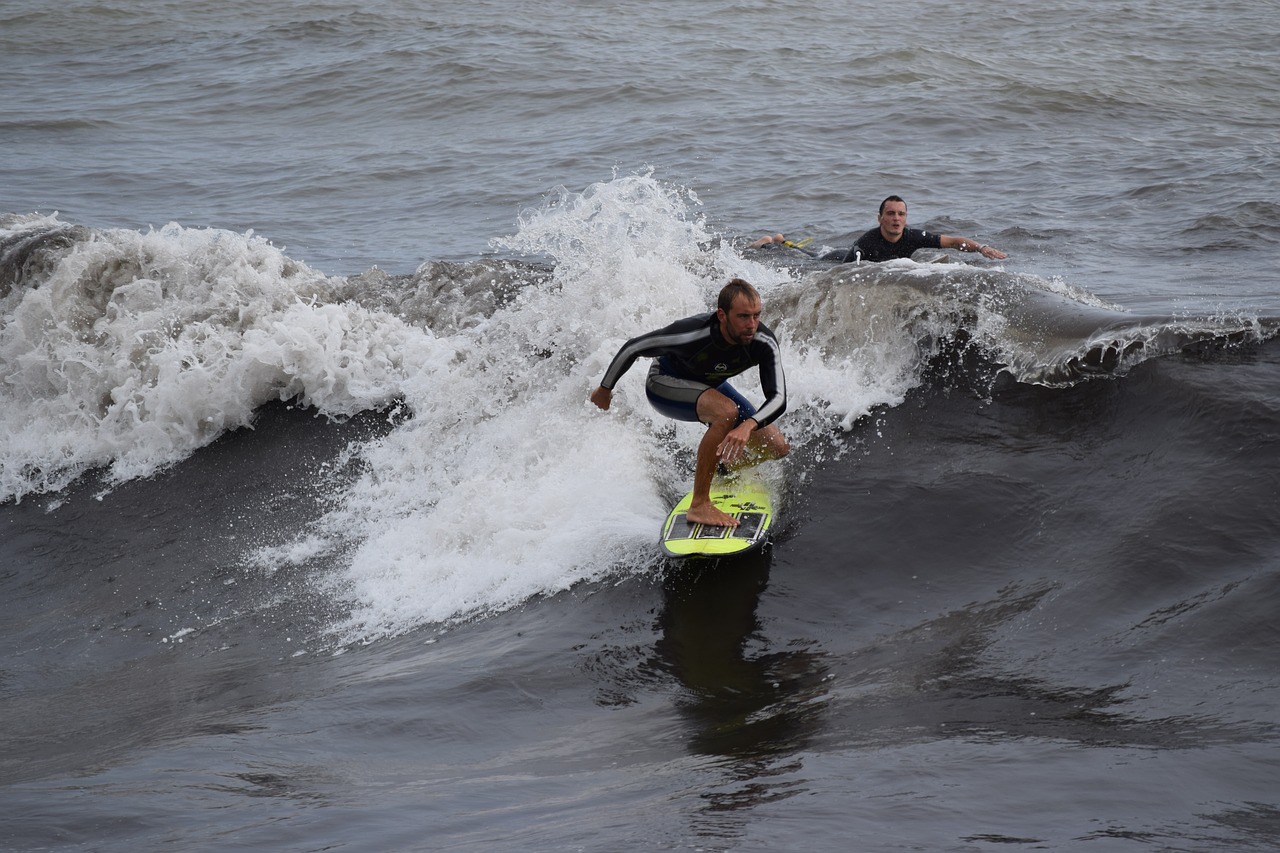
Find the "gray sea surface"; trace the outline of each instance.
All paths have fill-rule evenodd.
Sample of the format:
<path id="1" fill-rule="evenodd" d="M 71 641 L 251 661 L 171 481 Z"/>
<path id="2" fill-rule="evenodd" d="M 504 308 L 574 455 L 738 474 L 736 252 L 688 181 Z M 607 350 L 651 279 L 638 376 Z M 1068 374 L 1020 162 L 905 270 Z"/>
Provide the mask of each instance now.
<path id="1" fill-rule="evenodd" d="M 1280 520 L 1280 8 L 1273 2 L 750 3 L 515 3 L 8 0 L 0 9 L 0 847 L 7 850 L 694 851 L 1270 851 L 1280 846 Z M 606 416 L 584 400 L 625 339 L 700 309 L 730 275 L 755 280 L 784 346 L 793 457 L 766 467 L 781 508 L 772 548 L 735 564 L 664 562 L 655 543 L 664 509 L 686 488 L 698 433 L 651 414 L 635 368 Z M 889 193 L 908 199 L 910 225 L 975 238 L 1010 253 L 998 263 L 957 252 L 882 265 L 839 265 L 810 255 L 849 247 Z M 779 231 L 811 251 L 747 248 L 754 237 Z"/>

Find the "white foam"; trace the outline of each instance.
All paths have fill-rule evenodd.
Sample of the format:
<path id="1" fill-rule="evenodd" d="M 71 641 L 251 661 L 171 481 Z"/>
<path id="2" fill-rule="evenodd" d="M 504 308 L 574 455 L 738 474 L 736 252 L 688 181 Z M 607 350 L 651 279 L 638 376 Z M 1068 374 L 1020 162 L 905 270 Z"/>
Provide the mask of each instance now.
<path id="1" fill-rule="evenodd" d="M 518 254 L 549 256 L 555 262 L 551 281 L 533 283 L 502 307 L 433 333 L 421 324 L 342 300 L 356 283 L 321 276 L 252 236 L 169 227 L 149 234 L 110 232 L 71 253 L 46 285 L 19 294 L 0 339 L 5 401 L 4 487 L 8 496 L 60 487 L 86 468 L 105 465 L 116 480 L 143 475 L 184 457 L 225 430 L 250 422 L 254 409 L 266 400 L 294 398 L 331 414 L 347 414 L 401 399 L 414 415 L 385 436 L 358 449 L 363 473 L 333 496 L 334 509 L 290 543 L 256 553 L 258 565 L 328 567 L 321 582 L 352 614 L 334 629 L 342 642 L 360 642 L 496 610 L 619 572 L 646 572 L 657 564 L 656 534 L 670 500 L 689 486 L 690 472 L 675 460 L 673 444 L 691 458 L 702 428 L 670 422 L 653 412 L 644 398 L 645 367 L 637 365 L 618 385 L 611 411 L 602 413 L 586 400 L 620 345 L 629 337 L 712 307 L 718 289 L 732 276 L 745 276 L 765 293 L 766 321 L 781 333 L 792 406 L 780 424 L 797 447 L 901 395 L 901 366 L 867 357 L 875 342 L 832 355 L 821 340 L 790 341 L 795 319 L 768 311 L 793 285 L 789 274 L 742 259 L 695 215 L 696 196 L 634 175 L 556 196 L 522 216 L 517 233 L 495 244 Z M 748 397 L 761 394 L 753 373 L 739 380 Z"/>
<path id="2" fill-rule="evenodd" d="M 191 453 L 226 430 L 250 423 L 254 410 L 266 400 L 294 398 L 338 416 L 384 404 L 394 396 L 415 357 L 436 358 L 433 343 L 398 319 L 334 300 L 335 282 L 287 258 L 271 245 L 252 236 L 171 226 L 153 232 L 109 231 L 75 247 L 45 282 L 9 293 L 0 334 L 0 500 L 62 488 L 89 468 L 105 466 L 111 482 L 144 476 Z"/>
<path id="3" fill-rule="evenodd" d="M 346 641 L 366 640 L 509 606 L 617 571 L 643 572 L 657 564 L 656 534 L 671 496 L 687 489 L 690 473 L 671 463 L 672 422 L 655 415 L 643 397 L 644 367 L 637 366 L 619 383 L 610 412 L 599 412 L 586 398 L 625 339 L 710 307 L 719 288 L 733 275 L 749 275 L 768 296 L 789 285 L 788 274 L 758 267 L 719 245 L 687 211 L 697 200 L 641 175 L 598 184 L 579 194 L 564 192 L 522 217 L 518 234 L 498 242 L 504 248 L 555 259 L 554 279 L 545 286 L 526 289 L 515 303 L 450 339 L 459 358 L 431 365 L 403 385 L 413 419 L 363 452 L 370 471 L 345 493 L 342 509 L 326 520 L 337 544 L 359 536 L 361 542 L 334 586 L 354 603 L 352 617 L 338 629 Z M 833 409 L 847 420 L 901 394 L 896 385 L 886 390 L 873 362 L 862 372 L 849 373 L 850 358 L 829 366 L 817 348 L 784 347 L 793 403 L 783 425 L 795 444 L 829 432 Z M 702 434 L 697 425 L 677 425 L 674 440 L 692 449 Z M 754 374 L 743 374 L 740 384 L 749 395 L 760 393 Z"/>

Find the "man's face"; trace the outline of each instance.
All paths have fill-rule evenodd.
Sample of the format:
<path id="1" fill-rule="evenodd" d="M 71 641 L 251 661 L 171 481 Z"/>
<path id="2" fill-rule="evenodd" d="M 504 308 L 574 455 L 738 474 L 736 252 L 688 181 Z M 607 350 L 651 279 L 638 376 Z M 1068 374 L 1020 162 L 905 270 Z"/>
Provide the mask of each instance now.
<path id="1" fill-rule="evenodd" d="M 879 226 L 884 237 L 891 242 L 895 242 L 902 237 L 906 226 L 906 202 L 891 201 L 885 203 L 883 211 L 879 215 Z"/>
<path id="2" fill-rule="evenodd" d="M 728 312 L 719 310 L 721 332 L 728 342 L 740 345 L 748 345 L 755 336 L 760 320 L 762 305 L 760 301 L 752 301 L 746 296 L 740 294 L 735 296 Z"/>

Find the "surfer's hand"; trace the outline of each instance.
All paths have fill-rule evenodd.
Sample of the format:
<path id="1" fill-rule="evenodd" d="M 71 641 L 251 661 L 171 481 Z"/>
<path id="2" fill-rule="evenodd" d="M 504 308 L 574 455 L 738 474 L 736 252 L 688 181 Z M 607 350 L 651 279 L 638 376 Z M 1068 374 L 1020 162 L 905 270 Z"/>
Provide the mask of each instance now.
<path id="1" fill-rule="evenodd" d="M 589 398 L 591 402 L 601 409 L 607 411 L 610 407 L 612 394 L 612 390 L 599 385 L 592 393 Z"/>
<path id="2" fill-rule="evenodd" d="M 748 420 L 731 430 L 717 447 L 717 456 L 726 464 L 732 465 L 739 459 L 745 450 L 752 433 L 754 422 Z"/>

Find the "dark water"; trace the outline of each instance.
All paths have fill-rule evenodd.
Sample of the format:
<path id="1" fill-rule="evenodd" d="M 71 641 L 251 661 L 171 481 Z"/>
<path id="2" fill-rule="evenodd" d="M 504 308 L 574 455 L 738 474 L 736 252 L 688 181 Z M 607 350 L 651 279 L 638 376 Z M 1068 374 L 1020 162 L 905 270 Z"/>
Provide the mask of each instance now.
<path id="1" fill-rule="evenodd" d="M 6 598 L 6 841 L 12 848 L 79 847 L 313 848 L 321 838 L 362 849 L 779 849 L 795 840 L 826 850 L 856 839 L 858 849 L 1150 848 L 1168 850 L 1267 849 L 1276 839 L 1278 813 L 1267 804 L 1275 763 L 1276 456 L 1274 452 L 1280 353 L 1272 343 L 1147 362 L 1125 379 L 1054 389 L 1010 385 L 981 396 L 942 381 L 851 430 L 838 460 L 807 465 L 807 484 L 789 495 L 786 527 L 767 556 L 734 565 L 666 566 L 624 582 L 587 583 L 442 632 L 430 628 L 333 655 L 298 652 L 312 643 L 324 610 L 296 574 L 265 580 L 227 567 L 239 541 L 316 516 L 307 482 L 344 440 L 383 429 L 375 417 L 332 428 L 305 412 L 268 407 L 254 431 L 234 433 L 174 469 L 96 500 L 82 493 L 51 514 L 29 501 L 6 508 Z M 205 629 L 175 638 L 177 626 L 204 619 Z"/>
<path id="2" fill-rule="evenodd" d="M 1277 14 L 1272 3 L 923 5 L 910 10 L 717 3 L 636 7 L 301 3 L 18 3 L 0 14 L 0 657 L 0 848 L 15 850 L 1271 851 L 1280 844 L 1276 610 L 1280 605 L 1280 328 Z M 698 431 L 653 415 L 633 369 L 606 416 L 585 399 L 623 339 L 700 310 L 732 275 L 756 282 L 785 350 L 792 457 L 762 467 L 781 499 L 779 531 L 766 554 L 731 564 L 665 563 L 655 543 L 666 505 L 687 487 Z M 1011 253 L 1001 264 L 949 252 L 881 266 L 833 266 L 801 252 L 745 248 L 763 230 L 847 247 L 891 191 L 909 198 L 912 224 L 979 238 Z"/>

